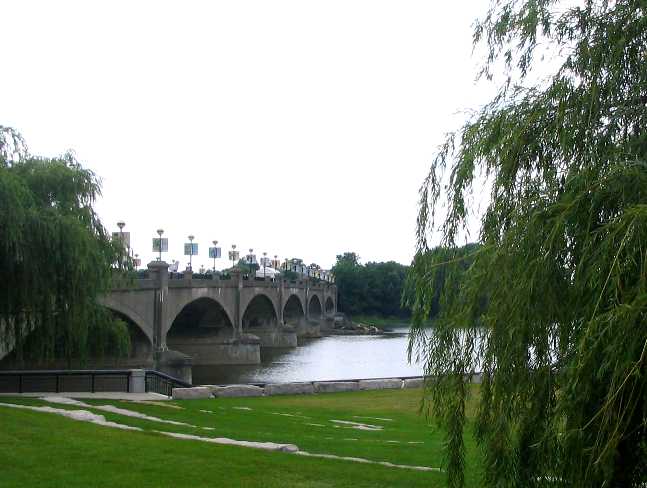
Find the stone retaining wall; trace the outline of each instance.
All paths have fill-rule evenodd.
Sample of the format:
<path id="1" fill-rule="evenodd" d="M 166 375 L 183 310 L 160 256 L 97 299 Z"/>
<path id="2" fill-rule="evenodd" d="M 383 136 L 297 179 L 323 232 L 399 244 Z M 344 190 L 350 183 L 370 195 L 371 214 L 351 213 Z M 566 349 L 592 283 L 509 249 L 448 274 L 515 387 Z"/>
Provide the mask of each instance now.
<path id="1" fill-rule="evenodd" d="M 396 379 L 379 379 L 363 380 L 359 380 L 358 383 L 359 390 L 371 390 L 394 389 L 401 389 L 403 386 L 403 380 L 398 378 Z"/>
<path id="2" fill-rule="evenodd" d="M 267 396 L 282 395 L 307 394 L 314 394 L 314 384 L 307 382 L 303 383 L 287 383 L 271 384 L 267 384 L 264 389 Z"/>
<path id="3" fill-rule="evenodd" d="M 314 390 L 317 393 L 330 393 L 337 392 L 358 391 L 358 382 L 350 381 L 340 381 L 334 382 L 313 382 Z"/>
<path id="4" fill-rule="evenodd" d="M 423 388 L 425 380 L 422 376 L 415 378 L 400 378 L 366 379 L 339 381 L 296 382 L 286 383 L 267 384 L 263 386 L 249 385 L 207 385 L 190 388 L 173 388 L 173 399 L 203 398 L 218 397 L 241 397 L 309 394 L 343 392 L 365 390 L 402 389 Z M 481 383 L 481 374 L 475 374 L 470 377 L 471 383 Z"/>

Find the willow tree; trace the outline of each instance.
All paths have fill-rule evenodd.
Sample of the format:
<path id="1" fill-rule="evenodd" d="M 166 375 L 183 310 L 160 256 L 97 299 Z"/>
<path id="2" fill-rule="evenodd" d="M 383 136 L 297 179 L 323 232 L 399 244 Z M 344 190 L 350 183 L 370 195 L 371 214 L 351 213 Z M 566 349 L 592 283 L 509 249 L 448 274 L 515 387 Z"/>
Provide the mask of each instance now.
<path id="1" fill-rule="evenodd" d="M 81 167 L 71 154 L 56 158 L 43 158 L 29 155 L 21 135 L 12 129 L 0 126 L 0 277 L 0 340 L 6 351 L 13 349 L 19 363 L 24 358 L 40 361 L 63 359 L 70 361 L 86 357 L 88 352 L 102 352 L 106 344 L 113 344 L 120 353 L 129 344 L 124 324 L 116 321 L 96 303 L 97 296 L 108 289 L 112 275 L 123 260 L 120 255 L 124 249 L 111 241 L 92 207 L 100 189 L 98 180 L 92 172 Z"/>
<path id="2" fill-rule="evenodd" d="M 473 430 L 483 450 L 483 486 L 539 486 L 612 487 L 644 486 L 647 478 L 647 3 L 643 0 L 559 2 L 548 0 L 495 1 L 485 19 L 476 23 L 474 40 L 487 54 L 482 73 L 489 77 L 502 67 L 506 80 L 496 97 L 471 118 L 441 146 L 421 190 L 417 238 L 418 251 L 410 279 L 415 283 L 414 322 L 409 353 L 425 358 L 431 412 L 447 432 L 447 470 L 450 487 L 464 486 L 466 405 L 477 403 Z M 468 270 L 459 281 L 447 280 L 463 259 L 453 251 L 473 221 L 480 222 L 479 247 Z M 442 269 L 445 275 L 436 327 L 430 332 L 419 326 L 430 311 L 436 274 Z M 530 81 L 534 68 L 549 72 L 538 53 L 540 48 L 559 62 L 539 83 Z M 488 187 L 486 210 L 478 216 L 473 210 L 474 194 Z M 471 372 L 483 371 L 483 382 L 476 396 L 467 383 Z M 449 250 L 445 253 L 428 253 L 432 234 Z"/>

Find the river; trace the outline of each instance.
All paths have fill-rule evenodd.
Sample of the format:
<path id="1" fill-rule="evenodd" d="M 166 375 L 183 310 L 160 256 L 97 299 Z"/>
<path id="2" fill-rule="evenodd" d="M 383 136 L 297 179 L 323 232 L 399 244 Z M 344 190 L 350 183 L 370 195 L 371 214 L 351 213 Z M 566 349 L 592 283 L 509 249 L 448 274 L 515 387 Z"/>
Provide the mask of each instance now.
<path id="1" fill-rule="evenodd" d="M 422 375 L 422 365 L 407 363 L 408 327 L 392 328 L 386 335 L 372 336 L 331 336 L 306 340 L 298 348 L 283 350 L 262 350 L 262 362 L 258 365 L 193 367 L 193 384 L 269 383 L 322 380 L 334 380 L 358 378 L 373 378 Z"/>

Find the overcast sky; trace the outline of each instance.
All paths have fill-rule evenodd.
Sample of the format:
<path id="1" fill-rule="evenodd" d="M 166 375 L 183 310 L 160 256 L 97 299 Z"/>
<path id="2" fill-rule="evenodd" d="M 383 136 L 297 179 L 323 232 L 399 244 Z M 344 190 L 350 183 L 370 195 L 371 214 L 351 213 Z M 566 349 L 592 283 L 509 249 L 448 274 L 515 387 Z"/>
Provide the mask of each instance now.
<path id="1" fill-rule="evenodd" d="M 363 262 L 394 260 L 408 265 L 414 252 L 418 190 L 443 135 L 461 125 L 465 110 L 487 102 L 493 87 L 474 81 L 480 59 L 472 55 L 472 22 L 486 11 L 487 0 L 466 0 L 451 2 L 397 0 L 174 2 L 1 1 L 0 8 L 0 37 L 3 71 L 0 81 L 0 123 L 20 130 L 34 154 L 53 156 L 70 149 L 103 180 L 103 196 L 96 206 L 106 228 L 117 231 L 116 222 L 124 219 L 134 247 L 145 263 L 154 258 L 150 240 L 161 226 L 170 242 L 166 260 L 180 259 L 182 270 L 188 259 L 181 255 L 186 236 L 194 234 L 201 250 L 192 264 L 211 266 L 206 247 L 216 238 L 224 253 L 235 243 L 240 250 L 302 259 L 329 268 L 342 251 L 357 251 Z"/>

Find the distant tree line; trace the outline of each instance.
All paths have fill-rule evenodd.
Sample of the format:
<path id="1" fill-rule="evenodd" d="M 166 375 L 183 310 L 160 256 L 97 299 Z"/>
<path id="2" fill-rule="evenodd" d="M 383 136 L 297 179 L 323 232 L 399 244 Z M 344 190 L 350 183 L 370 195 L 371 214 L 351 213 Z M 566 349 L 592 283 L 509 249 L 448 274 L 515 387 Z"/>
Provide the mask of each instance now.
<path id="1" fill-rule="evenodd" d="M 371 262 L 361 265 L 359 256 L 353 252 L 347 252 L 337 256 L 336 264 L 332 269 L 338 289 L 338 310 L 350 315 L 360 315 L 405 318 L 410 318 L 410 312 L 401 306 L 401 297 L 408 267 L 392 261 L 379 263 Z"/>
<path id="2" fill-rule="evenodd" d="M 338 309 L 349 315 L 386 317 L 409 319 L 416 300 L 414 276 L 410 276 L 409 267 L 393 261 L 385 262 L 369 262 L 363 265 L 355 252 L 347 252 L 338 256 L 333 271 L 338 289 Z M 424 254 L 417 255 L 414 259 L 414 263 L 436 263 L 439 270 L 429 291 L 431 295 L 430 304 L 424 311 L 425 320 L 434 320 L 439 314 L 443 303 L 453 287 L 459 286 L 466 270 L 471 266 L 478 244 L 468 244 L 460 248 L 451 250 L 441 247 L 437 247 Z"/>

